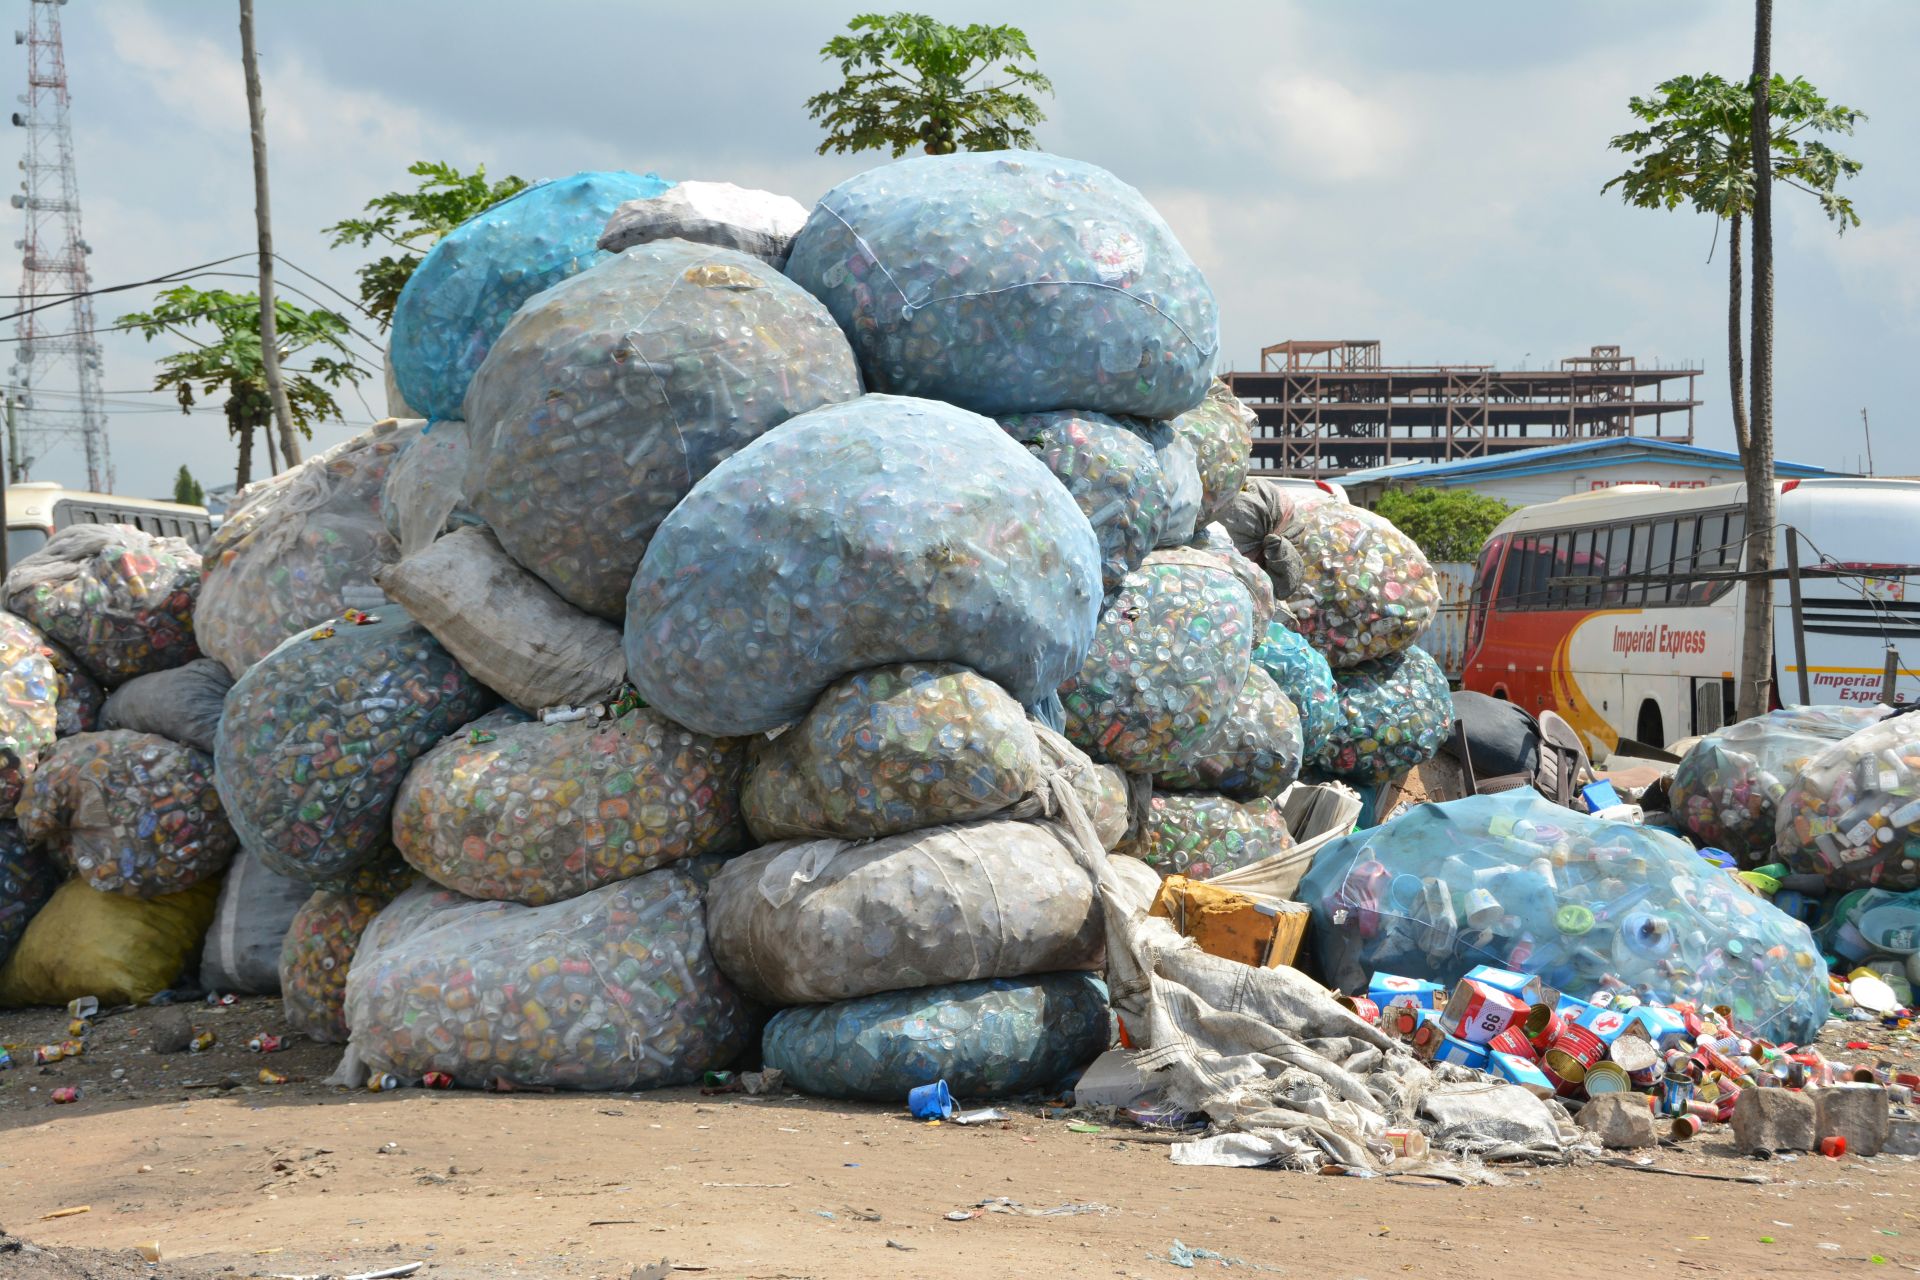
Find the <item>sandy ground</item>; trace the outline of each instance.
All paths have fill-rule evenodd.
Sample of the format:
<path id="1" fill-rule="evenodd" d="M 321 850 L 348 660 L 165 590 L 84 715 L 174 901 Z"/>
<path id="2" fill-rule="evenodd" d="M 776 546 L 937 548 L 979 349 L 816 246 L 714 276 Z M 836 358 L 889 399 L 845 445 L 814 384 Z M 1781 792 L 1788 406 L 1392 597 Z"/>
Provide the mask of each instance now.
<path id="1" fill-rule="evenodd" d="M 1654 1274 L 1815 1275 L 1920 1271 L 1920 1166 L 1906 1157 L 1748 1161 L 1734 1156 L 1723 1130 L 1651 1154 L 1648 1168 L 1507 1169 L 1503 1186 L 1463 1188 L 1404 1178 L 1359 1179 L 1173 1166 L 1151 1136 L 1127 1127 L 1080 1133 L 1034 1106 L 987 1127 L 922 1124 L 887 1108 L 676 1090 L 638 1096 L 336 1091 L 319 1084 L 339 1051 L 308 1043 L 266 1058 L 245 1051 L 249 1036 L 278 1027 L 278 1002 L 257 1000 L 193 1015 L 220 1038 L 209 1054 L 153 1055 L 142 1042 L 149 1009 L 101 1020 L 81 1058 L 0 1074 L 0 1277 L 57 1280 L 355 1273 L 421 1261 L 421 1277 L 779 1277 L 1180 1276 L 1175 1242 L 1226 1256 L 1192 1259 L 1194 1271 L 1329 1277 Z M 0 1043 L 56 1039 L 66 1017 L 43 1011 L 0 1015 Z M 1874 1029 L 1867 1037 L 1887 1060 L 1910 1061 L 1911 1039 Z M 274 1086 L 253 1083 L 262 1064 L 309 1080 Z M 51 1104 L 52 1088 L 79 1084 L 78 1104 Z M 162 1261 L 149 1266 L 133 1250 L 156 1243 Z"/>

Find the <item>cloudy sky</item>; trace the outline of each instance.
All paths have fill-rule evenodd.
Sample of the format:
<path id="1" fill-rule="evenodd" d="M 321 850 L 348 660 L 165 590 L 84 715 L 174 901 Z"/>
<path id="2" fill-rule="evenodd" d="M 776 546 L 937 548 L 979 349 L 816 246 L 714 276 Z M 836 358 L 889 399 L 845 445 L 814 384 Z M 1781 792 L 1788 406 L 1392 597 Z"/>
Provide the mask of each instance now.
<path id="1" fill-rule="evenodd" d="M 1261 345 L 1291 337 L 1379 337 L 1389 362 L 1547 362 L 1611 341 L 1641 358 L 1703 364 L 1701 443 L 1731 448 L 1724 385 L 1724 272 L 1707 219 L 1630 210 L 1598 189 L 1623 164 L 1606 139 L 1630 127 L 1626 99 L 1681 71 L 1742 75 L 1751 58 L 1751 4 L 1630 0 L 1602 6 L 1501 3 L 1069 2 L 927 4 L 944 19 L 1022 24 L 1058 88 L 1039 136 L 1044 148 L 1107 166 L 1154 199 L 1220 294 L 1228 362 L 1250 368 Z M 278 249 L 307 272 L 351 293 L 358 255 L 328 248 L 320 229 L 402 182 L 407 163 L 426 157 L 533 178 L 615 167 L 769 187 L 806 202 L 879 158 L 820 157 L 801 101 L 833 80 L 815 51 L 856 9 L 819 3 L 507 3 L 502 0 L 258 0 Z M 1907 0 L 1809 0 L 1779 7 L 1774 64 L 1873 116 L 1847 146 L 1867 167 L 1851 187 L 1866 224 L 1840 238 L 1800 196 L 1780 201 L 1778 375 L 1781 456 L 1851 468 L 1862 449 L 1859 409 L 1872 409 L 1879 471 L 1920 474 L 1909 370 L 1920 332 L 1920 94 L 1910 57 L 1920 45 L 1920 5 Z M 144 278 L 253 248 L 252 193 L 235 5 L 229 0 L 76 0 L 64 10 L 79 178 L 96 287 Z M 160 346 L 120 332 L 103 336 L 119 490 L 163 495 L 182 461 L 209 483 L 232 479 L 233 452 L 217 410 L 183 417 L 148 389 Z M 317 446 L 343 438 L 385 411 L 377 383 L 344 398 L 349 422 L 318 432 Z M 47 441 L 34 477 L 82 483 L 78 447 Z M 151 300 L 135 291 L 99 300 L 99 324 Z M 312 279 L 283 271 L 286 283 L 330 299 Z M 11 77 L 24 84 L 25 50 L 14 46 Z M 245 279 L 200 281 L 245 290 Z"/>

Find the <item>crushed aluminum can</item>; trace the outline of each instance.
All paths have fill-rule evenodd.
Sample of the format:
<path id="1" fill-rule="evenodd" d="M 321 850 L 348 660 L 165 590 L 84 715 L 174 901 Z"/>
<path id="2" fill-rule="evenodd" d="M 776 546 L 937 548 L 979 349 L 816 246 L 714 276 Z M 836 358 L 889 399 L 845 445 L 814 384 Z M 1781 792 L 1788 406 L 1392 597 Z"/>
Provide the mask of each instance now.
<path id="1" fill-rule="evenodd" d="M 260 1053 L 271 1053 L 278 1052 L 286 1047 L 286 1041 L 284 1037 L 270 1033 L 263 1033 L 252 1038 L 248 1044 L 248 1048 L 251 1052 Z"/>
<path id="2" fill-rule="evenodd" d="M 63 1045 L 57 1044 L 48 1044 L 35 1047 L 33 1055 L 35 1065 L 45 1065 L 61 1061 L 66 1055 Z"/>
<path id="3" fill-rule="evenodd" d="M 91 1018 L 97 1016 L 100 1007 L 97 997 L 91 996 L 85 996 L 76 998 L 69 1002 L 67 1008 L 70 1015 L 75 1018 Z"/>
<path id="4" fill-rule="evenodd" d="M 189 1045 L 190 1053 L 200 1053 L 209 1049 L 216 1043 L 217 1039 L 216 1033 L 209 1029 L 201 1031 L 194 1036 Z"/>
<path id="5" fill-rule="evenodd" d="M 454 1085 L 454 1079 L 450 1074 L 440 1071 L 429 1071 L 422 1077 L 422 1084 L 425 1088 L 440 1090 L 451 1089 Z"/>
<path id="6" fill-rule="evenodd" d="M 259 1083 L 269 1085 L 280 1085 L 288 1083 L 292 1079 L 289 1075 L 262 1067 L 256 1077 Z"/>
<path id="7" fill-rule="evenodd" d="M 61 1086 L 51 1091 L 51 1101 L 57 1104 L 77 1103 L 81 1096 L 80 1089 L 76 1086 Z"/>
<path id="8" fill-rule="evenodd" d="M 396 1075 L 389 1073 L 379 1073 L 370 1076 L 366 1086 L 368 1091 L 377 1093 L 394 1091 L 402 1088 L 402 1083 Z"/>
<path id="9" fill-rule="evenodd" d="M 73 1018 L 67 1028 L 69 1037 L 77 1038 L 85 1036 L 91 1029 L 91 1023 L 86 1018 Z"/>

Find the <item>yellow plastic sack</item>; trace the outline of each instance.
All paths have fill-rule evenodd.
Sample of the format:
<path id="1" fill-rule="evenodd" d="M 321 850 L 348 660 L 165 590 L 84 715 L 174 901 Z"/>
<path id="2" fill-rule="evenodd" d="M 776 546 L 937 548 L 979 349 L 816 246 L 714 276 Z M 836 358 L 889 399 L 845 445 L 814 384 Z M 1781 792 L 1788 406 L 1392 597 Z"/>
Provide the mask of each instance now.
<path id="1" fill-rule="evenodd" d="M 31 922 L 8 963 L 0 972 L 0 1007 L 64 1004 L 79 996 L 96 996 L 103 1006 L 144 1000 L 169 987 L 201 942 L 212 921 L 218 900 L 220 877 L 216 876 L 184 891 L 144 900 L 100 892 L 79 879 L 66 882 Z"/>

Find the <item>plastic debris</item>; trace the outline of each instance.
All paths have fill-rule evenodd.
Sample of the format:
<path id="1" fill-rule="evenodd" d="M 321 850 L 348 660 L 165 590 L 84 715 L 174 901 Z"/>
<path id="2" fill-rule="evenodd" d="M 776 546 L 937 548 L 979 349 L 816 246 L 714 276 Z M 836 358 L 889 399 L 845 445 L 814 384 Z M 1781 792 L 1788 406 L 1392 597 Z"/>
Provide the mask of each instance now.
<path id="1" fill-rule="evenodd" d="M 1096 759 L 1136 772 L 1159 772 L 1180 763 L 1231 710 L 1247 678 L 1253 636 L 1251 600 L 1229 574 L 1182 564 L 1149 564 L 1128 575 L 1107 602 L 1083 665 L 1059 689 L 1068 717 L 1067 736 Z"/>
<path id="2" fill-rule="evenodd" d="M 1154 446 L 1127 425 L 1101 414 L 1060 412 L 1011 416 L 1001 421 L 1008 434 L 1028 447 L 1066 488 L 1089 520 L 1101 545 L 1103 585 L 1112 590 L 1158 544 L 1172 505 L 1167 480 Z"/>
<path id="3" fill-rule="evenodd" d="M 378 622 L 315 627 L 291 637 L 238 680 L 225 703 L 216 757 L 220 797 L 241 840 L 277 872 L 316 881 L 343 876 L 370 862 L 386 847 L 393 803 L 413 762 L 453 729 L 475 718 L 493 704 L 494 695 L 467 675 L 446 651 L 400 609 L 389 605 Z"/>
<path id="4" fill-rule="evenodd" d="M 1203 402 L 1172 420 L 1172 429 L 1193 446 L 1204 495 L 1197 522 L 1201 527 L 1218 520 L 1238 495 L 1248 476 L 1255 415 L 1230 391 L 1224 382 L 1216 378 L 1211 382 Z"/>
<path id="5" fill-rule="evenodd" d="M 861 389 L 851 350 L 822 305 L 767 264 L 732 251 L 669 240 L 630 249 L 530 299 L 494 344 L 465 397 L 471 456 L 465 486 L 471 509 L 491 526 L 507 552 L 571 603 L 601 617 L 620 618 L 634 571 L 660 523 L 718 463 L 799 413 L 859 396 Z"/>
<path id="6" fill-rule="evenodd" d="M 1702 737 L 1684 756 L 1669 785 L 1672 810 L 1688 834 L 1702 844 L 1730 851 L 1749 865 L 1769 860 L 1775 844 L 1779 802 L 1807 762 L 1828 747 L 1881 718 L 1885 711 L 1878 707 L 1810 706 L 1783 708 Z"/>
<path id="7" fill-rule="evenodd" d="M 1138 192 L 1096 166 L 1037 152 L 999 151 L 914 157 L 866 171 L 825 194 L 793 244 L 786 271 L 826 303 L 853 341 L 868 385 L 876 391 L 933 397 L 992 415 L 1072 407 L 1160 419 L 1194 408 L 1205 396 L 1218 346 L 1218 313 L 1212 292 L 1165 222 Z"/>
<path id="8" fill-rule="evenodd" d="M 1162 876 L 1181 874 L 1200 881 L 1287 851 L 1294 843 L 1285 822 L 1284 810 L 1275 800 L 1262 798 L 1244 802 L 1205 792 L 1156 793 L 1150 798 L 1148 814 L 1138 833 L 1118 851 L 1139 858 Z"/>
<path id="9" fill-rule="evenodd" d="M 563 179 L 539 183 L 467 220 L 433 246 L 411 274 L 394 308 L 390 357 L 397 387 L 414 410 L 434 418 L 460 418 L 468 384 L 513 316 L 531 297 L 608 258 L 596 244 L 608 219 L 623 202 L 662 193 L 672 185 L 655 174 L 581 172 Z"/>
<path id="10" fill-rule="evenodd" d="M 927 1080 L 945 1079 L 956 1096 L 972 1099 L 1007 1097 L 1058 1085 L 1099 1054 L 1107 1042 L 1109 1019 L 1105 986 L 1089 974 L 1069 973 L 1018 979 L 998 979 L 884 993 L 834 1004 L 796 1007 L 776 1013 L 765 1029 L 762 1046 L 766 1063 L 783 1071 L 792 1087 L 819 1097 L 892 1102 Z"/>
<path id="11" fill-rule="evenodd" d="M 345 608 L 379 608 L 386 599 L 372 579 L 376 569 L 397 559 L 399 549 L 380 514 L 380 497 L 390 466 L 420 435 L 425 423 L 388 421 L 243 491 L 204 551 L 204 577 L 194 615 L 195 635 L 201 649 L 238 676 L 294 632 L 339 615 Z"/>
<path id="12" fill-rule="evenodd" d="M 114 729 L 62 739 L 36 769 L 18 806 L 19 829 L 28 839 L 47 846 L 64 865 L 97 890 L 144 898 L 179 892 L 223 872 L 239 845 L 215 789 L 212 758 L 161 736 Z"/>
<path id="13" fill-rule="evenodd" d="M 696 1082 L 706 1070 L 730 1066 L 751 1035 L 746 1010 L 708 954 L 698 885 L 678 869 L 669 868 L 604 887 L 568 901 L 540 907 L 474 902 L 422 884 L 395 901 L 370 928 L 348 976 L 347 1011 L 352 1043 L 371 1067 L 417 1078 L 427 1070 L 446 1072 L 460 1086 L 510 1085 L 586 1089 L 638 1089 Z"/>
<path id="14" fill-rule="evenodd" d="M 74 654 L 94 677 L 109 684 L 192 660 L 199 654 L 194 635 L 194 608 L 201 577 L 201 556 L 179 538 L 161 538 L 125 524 L 73 524 L 52 534 L 43 548 L 15 563 L 7 573 L 5 589 L 10 608 Z"/>
<path id="15" fill-rule="evenodd" d="M 1288 601 L 1297 620 L 1297 630 L 1325 654 L 1335 670 L 1388 657 L 1411 646 L 1431 621 L 1440 600 L 1436 578 L 1424 552 L 1387 520 L 1368 511 L 1338 501 L 1297 504 L 1281 534 L 1301 554 L 1303 579 Z"/>
<path id="16" fill-rule="evenodd" d="M 614 254 L 638 245 L 664 239 L 676 239 L 733 250 L 759 259 L 778 269 L 785 266 L 792 240 L 807 221 L 807 208 L 787 197 L 722 182 L 685 181 L 660 194 L 621 203 L 609 219 L 597 245 Z"/>
<path id="17" fill-rule="evenodd" d="M 408 862 L 430 878 L 467 896 L 539 905 L 567 899 L 694 855 L 737 852 L 749 843 L 739 819 L 738 794 L 748 746 L 742 739 L 711 739 L 673 723 L 653 710 L 638 708 L 607 719 L 585 719 L 552 725 L 536 722 L 492 727 L 478 744 L 462 729 L 420 758 L 406 778 L 393 809 L 393 841 Z"/>
<path id="18" fill-rule="evenodd" d="M 470 453 L 470 440 L 467 424 L 458 418 L 428 421 L 417 437 L 388 468 L 378 500 L 382 520 L 402 559 L 423 549 L 451 528 L 480 521 L 464 504 L 466 476 Z"/>
<path id="19" fill-rule="evenodd" d="M 1340 722 L 1327 736 L 1315 763 L 1328 774 L 1357 783 L 1380 783 L 1432 757 L 1450 736 L 1454 717 L 1452 700 L 1444 673 L 1430 655 L 1415 645 L 1400 653 L 1334 672 L 1339 698 Z"/>
<path id="20" fill-rule="evenodd" d="M 948 405 L 884 395 L 803 413 L 714 468 L 660 526 L 632 583 L 625 636 L 630 678 L 647 702 L 693 728 L 722 736 L 764 731 L 797 720 L 830 682 L 849 672 L 887 663 L 966 656 L 967 663 L 1026 705 L 1051 693 L 1085 656 L 1099 613 L 1100 556 L 1092 527 L 1051 473 L 992 422 Z"/>
<path id="21" fill-rule="evenodd" d="M 1839 891 L 1871 886 L 1899 893 L 1920 887 L 1920 715 L 1902 714 L 1885 719 L 1827 747 L 1808 761 L 1778 804 L 1777 850 L 1794 871 L 1824 875 L 1830 890 Z"/>

